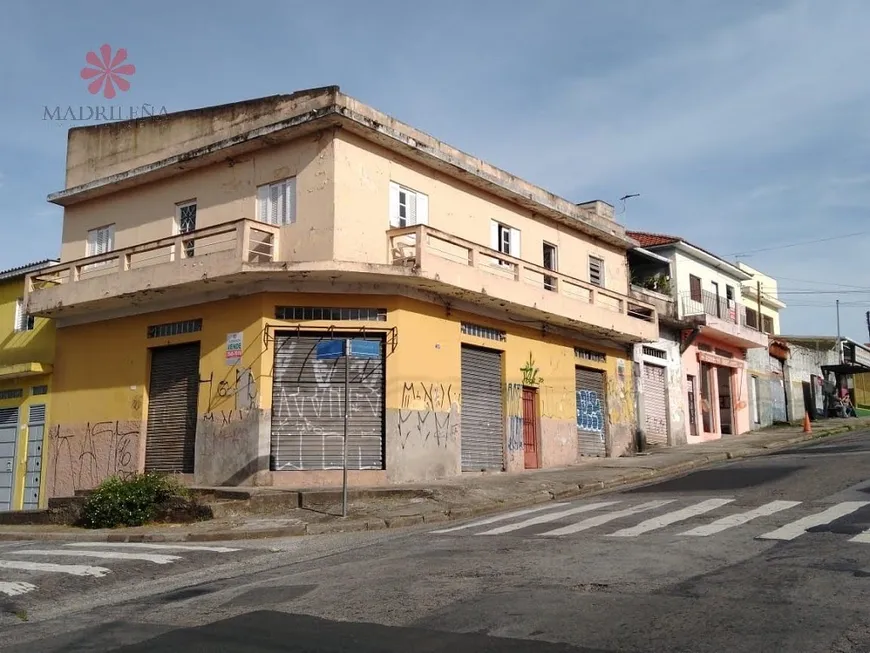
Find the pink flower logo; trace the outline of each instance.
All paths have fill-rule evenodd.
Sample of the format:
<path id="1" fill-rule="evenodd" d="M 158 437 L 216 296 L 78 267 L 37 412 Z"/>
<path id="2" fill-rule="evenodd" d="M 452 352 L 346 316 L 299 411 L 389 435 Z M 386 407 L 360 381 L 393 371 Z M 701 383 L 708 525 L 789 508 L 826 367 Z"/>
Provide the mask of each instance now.
<path id="1" fill-rule="evenodd" d="M 83 80 L 94 80 L 88 85 L 88 89 L 91 94 L 98 94 L 102 88 L 104 97 L 108 99 L 114 98 L 116 94 L 116 87 L 121 91 L 127 91 L 130 87 L 130 82 L 124 76 L 135 74 L 135 65 L 122 63 L 127 59 L 127 51 L 123 48 L 118 49 L 112 57 L 112 48 L 107 44 L 100 46 L 100 56 L 92 51 L 87 53 L 86 62 L 91 65 L 82 69 L 80 75 Z"/>

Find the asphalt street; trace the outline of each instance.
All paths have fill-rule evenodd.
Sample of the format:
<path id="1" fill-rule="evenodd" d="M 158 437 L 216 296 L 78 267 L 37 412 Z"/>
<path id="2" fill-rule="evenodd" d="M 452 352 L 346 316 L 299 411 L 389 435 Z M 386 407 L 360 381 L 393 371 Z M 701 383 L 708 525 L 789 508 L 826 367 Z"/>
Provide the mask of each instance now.
<path id="1" fill-rule="evenodd" d="M 0 546 L 0 603 L 0 651 L 82 652 L 87 651 L 225 651 L 441 652 L 517 651 L 741 653 L 745 652 L 870 653 L 870 431 L 709 468 L 656 484 L 433 527 L 240 543 L 208 543 L 189 550 L 112 545 L 83 547 L 31 542 Z M 27 567 L 33 563 L 103 568 L 106 573 L 78 575 Z"/>

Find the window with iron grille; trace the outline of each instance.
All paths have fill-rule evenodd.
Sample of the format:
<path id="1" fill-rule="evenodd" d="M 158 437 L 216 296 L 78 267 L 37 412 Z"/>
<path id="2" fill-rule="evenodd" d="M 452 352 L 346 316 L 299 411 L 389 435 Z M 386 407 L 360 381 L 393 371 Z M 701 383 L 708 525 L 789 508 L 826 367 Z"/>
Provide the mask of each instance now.
<path id="1" fill-rule="evenodd" d="M 758 321 L 758 316 L 757 311 L 748 307 L 745 310 L 745 325 L 750 328 L 757 329 L 759 328 Z"/>
<path id="2" fill-rule="evenodd" d="M 31 395 L 44 395 L 48 393 L 48 385 L 40 385 L 38 386 L 32 386 L 31 391 Z"/>
<path id="3" fill-rule="evenodd" d="M 578 358 L 590 361 L 599 362 L 606 362 L 606 355 L 602 353 L 575 347 L 574 350 L 575 358 Z"/>
<path id="4" fill-rule="evenodd" d="M 277 306 L 275 310 L 276 319 L 292 321 L 368 321 L 385 322 L 387 317 L 387 308 L 367 308 L 311 307 Z"/>
<path id="5" fill-rule="evenodd" d="M 202 331 L 202 319 L 197 319 L 149 326 L 147 329 L 147 337 L 152 338 L 165 337 L 197 332 Z"/>
<path id="6" fill-rule="evenodd" d="M 589 280 L 592 284 L 603 288 L 605 284 L 604 277 L 604 263 L 603 259 L 593 256 L 589 256 Z"/>
<path id="7" fill-rule="evenodd" d="M 22 398 L 23 396 L 23 388 L 16 388 L 14 389 L 0 390 L 0 400 Z"/>
<path id="8" fill-rule="evenodd" d="M 18 332 L 34 330 L 35 325 L 35 320 L 34 316 L 26 314 L 24 310 L 24 305 L 23 298 L 16 299 L 15 314 L 14 331 Z"/>
<path id="9" fill-rule="evenodd" d="M 472 323 L 462 322 L 461 325 L 461 333 L 467 335 L 503 342 L 506 340 L 506 333 L 500 330 Z"/>
<path id="10" fill-rule="evenodd" d="M 772 334 L 774 330 L 773 325 L 773 319 L 771 316 L 763 315 L 762 318 L 762 329 L 764 333 L 768 334 Z"/>
<path id="11" fill-rule="evenodd" d="M 659 358 L 665 360 L 667 359 L 667 355 L 666 351 L 647 346 L 643 346 L 643 355 L 647 356 Z"/>

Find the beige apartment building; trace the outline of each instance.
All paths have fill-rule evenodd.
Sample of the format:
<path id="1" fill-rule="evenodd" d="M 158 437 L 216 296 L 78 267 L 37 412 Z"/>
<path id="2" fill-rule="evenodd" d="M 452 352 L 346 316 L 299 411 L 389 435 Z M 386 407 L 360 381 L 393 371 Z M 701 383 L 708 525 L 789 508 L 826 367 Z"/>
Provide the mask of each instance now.
<path id="1" fill-rule="evenodd" d="M 339 484 L 346 458 L 350 485 L 371 486 L 459 475 L 568 465 L 583 456 L 617 456 L 634 449 L 635 417 L 631 348 L 659 336 L 654 307 L 630 298 L 626 251 L 634 245 L 602 201 L 577 205 L 472 157 L 341 93 L 335 86 L 137 120 L 72 129 L 69 133 L 65 188 L 48 199 L 65 208 L 60 263 L 28 276 L 26 311 L 56 321 L 57 333 L 46 483 L 48 496 L 68 495 L 121 471 L 148 470 L 178 473 L 197 485 L 268 485 L 305 487 Z"/>

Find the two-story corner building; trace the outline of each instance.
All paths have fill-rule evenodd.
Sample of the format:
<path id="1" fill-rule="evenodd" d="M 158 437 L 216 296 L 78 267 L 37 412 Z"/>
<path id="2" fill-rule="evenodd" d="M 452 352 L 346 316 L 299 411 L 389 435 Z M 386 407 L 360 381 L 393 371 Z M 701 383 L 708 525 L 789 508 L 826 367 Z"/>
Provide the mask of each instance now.
<path id="1" fill-rule="evenodd" d="M 66 495 L 123 469 L 185 473 L 196 484 L 338 485 L 346 456 L 352 486 L 417 481 L 459 474 L 566 465 L 583 455 L 619 455 L 635 446 L 631 346 L 658 337 L 656 309 L 629 295 L 626 252 L 633 244 L 602 201 L 577 206 L 342 94 L 336 86 L 133 121 L 72 129 L 69 133 L 66 188 L 48 198 L 65 209 L 61 263 L 30 277 L 29 312 L 58 320 L 58 342 L 51 429 L 67 451 L 48 472 L 49 494 Z M 339 357 L 349 339 L 351 358 Z"/>
<path id="2" fill-rule="evenodd" d="M 0 392 L 0 511 L 34 509 L 45 506 L 45 481 L 42 471 L 45 465 L 46 450 L 44 446 L 55 348 L 55 327 L 51 320 L 35 317 L 26 312 L 24 304 L 26 275 L 46 269 L 59 262 L 55 260 L 44 260 L 0 272 Z"/>
<path id="3" fill-rule="evenodd" d="M 754 430 L 802 417 L 802 412 L 795 417 L 789 409 L 788 390 L 790 384 L 788 378 L 788 363 L 790 348 L 788 343 L 776 337 L 780 334 L 780 311 L 786 308 L 786 304 L 779 299 L 777 280 L 742 262 L 738 262 L 737 267 L 752 278 L 743 281 L 741 291 L 745 307 L 746 325 L 768 335 L 769 343 L 766 349 L 756 348 L 747 350 L 746 360 L 749 379 L 750 429 Z"/>
<path id="4" fill-rule="evenodd" d="M 741 434 L 750 430 L 750 416 L 746 362 L 746 350 L 754 348 L 767 348 L 768 336 L 747 326 L 740 286 L 752 276 L 733 264 L 676 236 L 631 231 L 627 233 L 644 249 L 668 259 L 670 263 L 670 286 L 677 321 L 683 325 L 680 336 L 680 345 L 686 432 L 686 441 L 690 443 L 720 438 L 724 435 Z"/>

